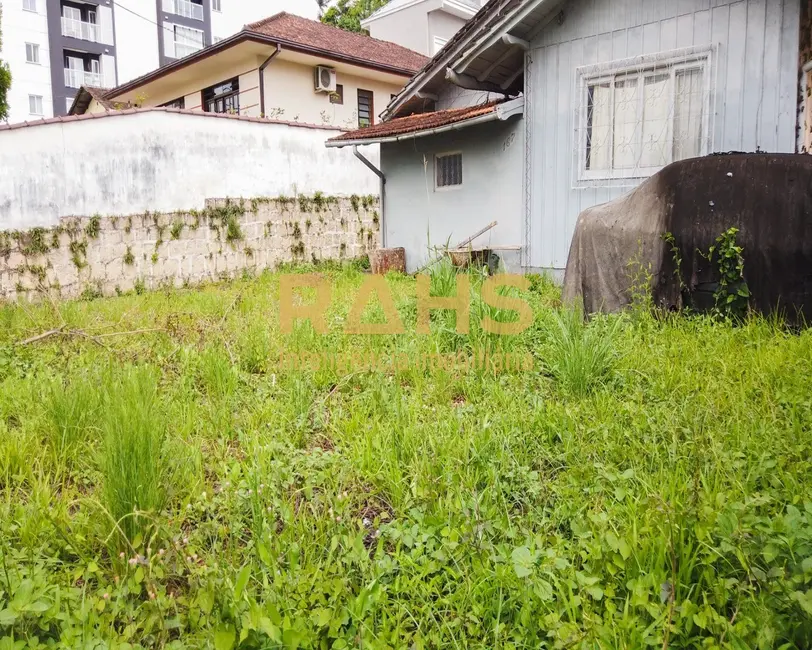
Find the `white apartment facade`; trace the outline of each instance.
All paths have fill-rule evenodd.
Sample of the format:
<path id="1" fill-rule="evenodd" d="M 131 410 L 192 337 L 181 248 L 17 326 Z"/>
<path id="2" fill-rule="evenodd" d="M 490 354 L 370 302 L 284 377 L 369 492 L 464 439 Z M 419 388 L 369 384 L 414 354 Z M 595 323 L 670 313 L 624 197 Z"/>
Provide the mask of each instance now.
<path id="1" fill-rule="evenodd" d="M 284 10 L 307 17 L 316 17 L 317 3 L 303 0 L 4 0 L 2 15 L 2 50 L 0 56 L 11 67 L 12 83 L 9 99 L 9 123 L 66 115 L 80 86 L 112 88 L 201 49 L 238 31 L 245 24 Z"/>
<path id="2" fill-rule="evenodd" d="M 484 4 L 486 0 L 392 0 L 360 23 L 369 32 L 372 37 L 396 43 L 430 57 L 434 56 Z"/>

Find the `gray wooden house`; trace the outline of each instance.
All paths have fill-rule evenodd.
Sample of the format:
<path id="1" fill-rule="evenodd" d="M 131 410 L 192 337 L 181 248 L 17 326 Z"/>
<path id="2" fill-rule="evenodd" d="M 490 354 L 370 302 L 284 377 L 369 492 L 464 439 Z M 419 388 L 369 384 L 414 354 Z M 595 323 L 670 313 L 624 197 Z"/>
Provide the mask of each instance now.
<path id="1" fill-rule="evenodd" d="M 495 219 L 499 223 L 474 244 L 520 251 L 515 260 L 503 255 L 510 268 L 563 270 L 575 224 L 581 210 L 615 198 L 671 162 L 715 152 L 742 151 L 795 152 L 803 147 L 810 131 L 807 102 L 810 68 L 804 58 L 809 28 L 809 0 L 490 0 L 390 102 L 377 124 L 328 141 L 328 147 L 380 143 L 385 246 L 405 246 L 410 271 L 426 260 L 430 246 L 457 243 Z"/>

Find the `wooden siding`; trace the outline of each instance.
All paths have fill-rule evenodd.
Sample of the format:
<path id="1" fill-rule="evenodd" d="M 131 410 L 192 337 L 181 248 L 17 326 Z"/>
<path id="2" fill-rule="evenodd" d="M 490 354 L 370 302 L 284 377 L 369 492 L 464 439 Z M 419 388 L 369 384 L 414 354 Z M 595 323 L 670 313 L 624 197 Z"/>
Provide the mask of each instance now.
<path id="1" fill-rule="evenodd" d="M 794 152 L 796 140 L 800 14 L 799 0 L 574 0 L 566 6 L 563 21 L 552 21 L 532 40 L 530 93 L 526 115 L 531 121 L 531 266 L 546 268 L 565 268 L 574 225 L 581 210 L 614 199 L 630 188 L 573 188 L 576 161 L 575 114 L 576 67 L 694 46 L 716 46 L 712 95 L 712 151 L 749 151 Z"/>

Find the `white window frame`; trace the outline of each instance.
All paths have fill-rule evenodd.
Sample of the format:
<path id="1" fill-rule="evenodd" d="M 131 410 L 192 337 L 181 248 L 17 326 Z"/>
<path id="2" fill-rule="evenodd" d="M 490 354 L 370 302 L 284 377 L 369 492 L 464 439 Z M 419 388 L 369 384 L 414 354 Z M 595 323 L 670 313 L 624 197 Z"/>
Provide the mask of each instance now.
<path id="1" fill-rule="evenodd" d="M 37 2 L 36 0 L 22 0 L 22 4 L 23 10 L 38 13 Z"/>
<path id="2" fill-rule="evenodd" d="M 41 65 L 40 56 L 40 47 L 38 43 L 25 42 L 26 54 L 26 63 L 37 65 Z M 29 47 L 31 50 L 32 57 L 30 60 L 28 56 L 29 51 Z"/>
<path id="3" fill-rule="evenodd" d="M 211 0 L 211 8 L 213 12 L 216 12 L 221 13 L 222 11 L 222 0 Z"/>
<path id="4" fill-rule="evenodd" d="M 192 54 L 205 48 L 205 34 L 203 30 L 178 24 L 173 24 L 173 42 L 175 58 L 179 59 Z M 178 48 L 179 44 L 183 48 L 187 48 L 192 50 L 178 57 Z M 193 41 L 189 37 L 192 33 L 200 36 L 199 43 L 195 40 Z M 198 47 L 194 50 L 190 49 L 193 47 Z"/>
<path id="5" fill-rule="evenodd" d="M 434 177 L 434 188 L 436 192 L 455 191 L 463 188 L 465 178 L 464 169 L 464 161 L 463 152 L 459 150 L 436 153 L 434 156 L 434 167 L 433 171 Z M 454 156 L 459 154 L 460 158 L 460 165 L 461 181 L 459 184 L 449 185 L 438 185 L 438 163 L 439 159 L 446 157 Z"/>
<path id="6" fill-rule="evenodd" d="M 29 102 L 29 114 L 37 116 L 44 116 L 44 111 L 43 96 L 28 94 Z M 34 104 L 38 103 L 39 112 L 33 111 L 32 108 L 32 100 L 35 100 Z"/>
<path id="7" fill-rule="evenodd" d="M 702 132 L 700 156 L 709 153 L 712 141 L 712 100 L 714 84 L 714 46 L 694 47 L 582 67 L 576 69 L 576 84 L 578 101 L 576 137 L 577 165 L 575 187 L 614 186 L 634 185 L 636 181 L 649 177 L 673 161 L 674 92 L 676 72 L 701 68 L 703 76 Z M 654 167 L 637 167 L 629 169 L 590 170 L 586 168 L 586 158 L 588 131 L 588 88 L 592 85 L 614 81 L 618 77 L 628 78 L 636 74 L 641 91 L 645 76 L 655 73 L 670 75 L 670 104 L 667 141 L 668 158 L 666 165 Z M 610 121 L 610 137 L 614 137 L 615 130 L 613 117 Z M 612 85 L 612 115 L 614 115 L 614 85 Z M 640 91 L 639 100 L 642 106 L 644 94 Z M 607 146 L 613 152 L 613 141 Z"/>

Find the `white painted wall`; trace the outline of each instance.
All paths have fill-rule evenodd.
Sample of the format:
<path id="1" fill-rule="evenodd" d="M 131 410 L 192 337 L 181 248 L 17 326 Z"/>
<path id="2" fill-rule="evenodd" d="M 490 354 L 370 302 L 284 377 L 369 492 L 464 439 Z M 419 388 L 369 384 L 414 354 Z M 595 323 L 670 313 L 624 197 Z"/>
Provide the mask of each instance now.
<path id="1" fill-rule="evenodd" d="M 43 112 L 45 117 L 53 116 L 50 70 L 50 52 L 48 38 L 46 0 L 37 0 L 36 13 L 22 9 L 22 0 L 3 3 L 2 20 L 2 36 L 3 44 L 0 58 L 10 66 L 12 73 L 12 84 L 9 96 L 10 112 L 8 121 L 12 123 L 40 119 L 41 116 L 29 114 L 29 95 L 43 96 Z M 39 44 L 39 65 L 26 63 L 26 42 Z"/>
<path id="2" fill-rule="evenodd" d="M 274 116 L 274 109 L 284 109 L 284 114 L 276 115 L 277 119 L 315 124 L 323 124 L 340 127 L 346 130 L 358 128 L 357 118 L 358 96 L 359 88 L 373 92 L 373 106 L 374 122 L 378 122 L 378 116 L 389 103 L 392 95 L 400 92 L 407 79 L 402 77 L 402 82 L 396 84 L 351 74 L 338 70 L 336 82 L 343 86 L 343 104 L 331 103 L 328 94 L 314 92 L 314 65 L 283 60 L 280 56 L 265 69 L 266 114 Z M 256 81 L 244 87 L 248 88 L 258 86 L 258 72 L 254 74 Z M 248 106 L 254 102 L 244 101 L 241 95 L 241 113 L 243 105 Z M 250 114 L 259 115 L 258 107 L 255 112 Z M 361 73 L 365 70 L 356 68 Z"/>
<path id="3" fill-rule="evenodd" d="M 381 168 L 387 179 L 384 189 L 384 226 L 386 247 L 405 247 L 407 270 L 412 273 L 427 261 L 430 247 L 455 245 L 493 221 L 498 221 L 498 225 L 473 243 L 475 247 L 521 245 L 523 217 L 524 121 L 518 117 L 506 122 L 495 122 L 437 135 L 381 145 Z M 434 155 L 449 152 L 462 152 L 463 185 L 458 188 L 435 189 Z M 516 270 L 519 252 L 504 254 L 504 260 L 511 270 Z"/>
<path id="4" fill-rule="evenodd" d="M 353 156 L 351 149 L 325 149 L 325 140 L 336 135 L 338 131 L 253 122 L 234 118 L 181 114 L 157 110 L 132 113 L 113 113 L 100 118 L 48 123 L 0 131 L 0 230 L 55 226 L 60 216 L 123 215 L 155 211 L 168 212 L 184 209 L 203 209 L 206 198 L 276 196 L 320 191 L 328 195 L 379 194 L 379 179 Z M 376 164 L 380 163 L 377 147 L 367 147 L 363 153 Z"/>
<path id="5" fill-rule="evenodd" d="M 532 41 L 532 75 L 526 112 L 531 130 L 531 266 L 562 269 L 566 262 L 577 217 L 584 209 L 614 199 L 630 188 L 592 187 L 573 189 L 575 157 L 575 91 L 576 67 L 688 47 L 714 45 L 717 49 L 716 76 L 712 83 L 713 116 L 712 151 L 744 151 L 795 152 L 800 16 L 799 0 L 574 0 L 567 4 L 564 23 L 552 22 Z"/>

